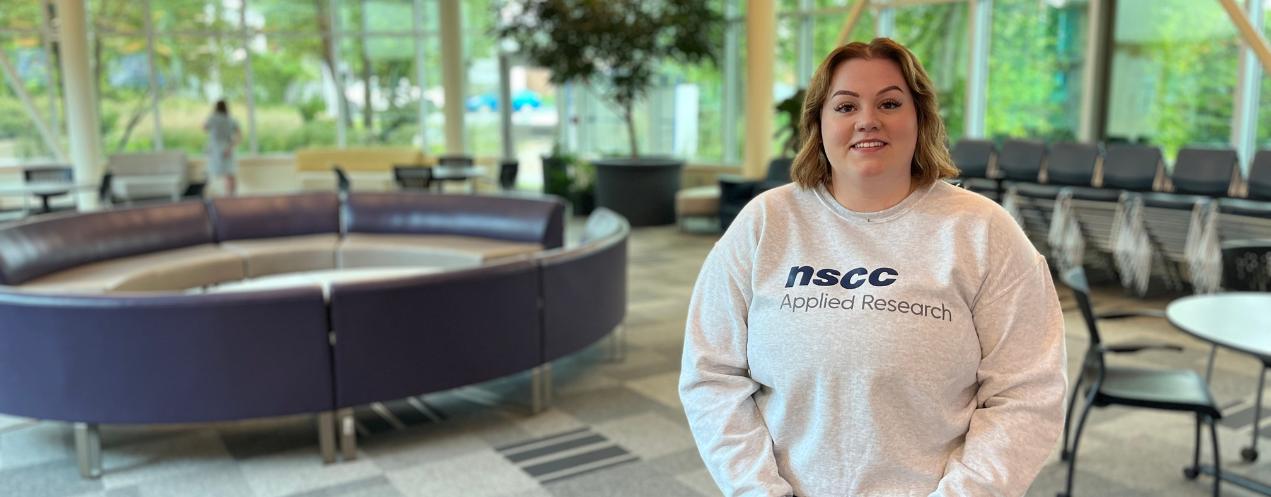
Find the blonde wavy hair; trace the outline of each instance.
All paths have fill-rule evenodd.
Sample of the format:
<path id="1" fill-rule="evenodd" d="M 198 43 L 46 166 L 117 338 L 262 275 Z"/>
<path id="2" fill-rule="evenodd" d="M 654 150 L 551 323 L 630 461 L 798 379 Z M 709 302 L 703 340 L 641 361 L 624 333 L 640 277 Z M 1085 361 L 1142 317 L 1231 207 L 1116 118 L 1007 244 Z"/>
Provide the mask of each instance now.
<path id="1" fill-rule="evenodd" d="M 896 62 L 911 92 L 917 115 L 917 141 L 911 165 L 911 176 L 919 186 L 926 186 L 939 179 L 956 176 L 960 173 L 954 165 L 946 144 L 947 136 L 944 124 L 939 116 L 938 99 L 930 79 L 915 55 L 904 46 L 888 38 L 879 37 L 868 43 L 853 42 L 833 50 L 824 60 L 812 76 L 804 102 L 799 125 L 802 145 L 792 164 L 791 177 L 801 188 L 828 187 L 832 178 L 831 165 L 825 153 L 821 130 L 821 112 L 829 95 L 832 76 L 839 65 L 851 59 L 884 59 Z"/>

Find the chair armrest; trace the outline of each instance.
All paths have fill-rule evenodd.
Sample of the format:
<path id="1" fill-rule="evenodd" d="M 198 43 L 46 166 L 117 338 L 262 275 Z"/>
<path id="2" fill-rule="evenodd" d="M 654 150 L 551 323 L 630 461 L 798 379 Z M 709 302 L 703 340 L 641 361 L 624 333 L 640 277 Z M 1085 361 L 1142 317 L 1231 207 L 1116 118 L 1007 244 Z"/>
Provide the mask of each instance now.
<path id="1" fill-rule="evenodd" d="M 1100 312 L 1096 314 L 1096 319 L 1107 320 L 1120 319 L 1136 317 L 1143 317 L 1166 318 L 1166 314 L 1163 310 L 1149 309 L 1139 309 L 1137 310 L 1117 310 Z"/>
<path id="2" fill-rule="evenodd" d="M 1183 348 L 1179 345 L 1163 343 L 1123 343 L 1125 344 L 1107 345 L 1103 347 L 1104 352 L 1117 354 L 1124 353 L 1135 353 L 1147 350 L 1165 350 L 1177 352 L 1182 352 Z"/>

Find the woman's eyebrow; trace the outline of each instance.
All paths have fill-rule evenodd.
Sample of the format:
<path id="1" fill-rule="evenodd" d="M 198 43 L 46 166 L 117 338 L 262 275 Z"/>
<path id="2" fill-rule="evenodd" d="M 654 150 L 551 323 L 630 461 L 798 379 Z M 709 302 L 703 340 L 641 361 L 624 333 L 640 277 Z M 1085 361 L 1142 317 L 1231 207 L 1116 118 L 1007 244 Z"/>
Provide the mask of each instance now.
<path id="1" fill-rule="evenodd" d="M 836 90 L 831 96 L 831 98 L 840 95 L 847 95 L 853 97 L 859 98 L 860 96 L 858 93 L 846 90 Z M 903 94 L 903 90 L 896 85 L 892 85 L 879 91 L 876 95 L 880 95 L 883 93 L 890 91 L 901 91 Z"/>

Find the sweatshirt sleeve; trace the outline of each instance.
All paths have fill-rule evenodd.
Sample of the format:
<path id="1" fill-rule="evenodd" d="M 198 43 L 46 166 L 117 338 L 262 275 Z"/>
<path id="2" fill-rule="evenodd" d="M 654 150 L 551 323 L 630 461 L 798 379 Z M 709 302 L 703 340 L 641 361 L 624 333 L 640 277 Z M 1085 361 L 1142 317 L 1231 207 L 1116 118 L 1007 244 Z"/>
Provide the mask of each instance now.
<path id="1" fill-rule="evenodd" d="M 747 355 L 747 317 L 752 294 L 750 272 L 758 229 L 754 227 L 753 209 L 744 209 L 742 214 L 707 256 L 693 291 L 687 319 L 679 392 L 691 430 L 704 463 L 718 486 L 726 497 L 780 497 L 792 495 L 792 486 L 778 474 L 771 437 L 752 396 L 760 386 L 750 377 Z"/>
<path id="2" fill-rule="evenodd" d="M 1037 253 L 1015 223 L 999 223 L 996 230 L 1001 239 L 990 243 L 990 269 L 972 309 L 974 323 L 981 347 L 981 360 L 978 370 L 977 408 L 972 414 L 963 446 L 952 455 L 945 468 L 945 473 L 932 497 L 1023 496 L 1057 443 L 1063 424 L 1063 402 L 1067 386 L 1063 315 L 1045 259 Z"/>

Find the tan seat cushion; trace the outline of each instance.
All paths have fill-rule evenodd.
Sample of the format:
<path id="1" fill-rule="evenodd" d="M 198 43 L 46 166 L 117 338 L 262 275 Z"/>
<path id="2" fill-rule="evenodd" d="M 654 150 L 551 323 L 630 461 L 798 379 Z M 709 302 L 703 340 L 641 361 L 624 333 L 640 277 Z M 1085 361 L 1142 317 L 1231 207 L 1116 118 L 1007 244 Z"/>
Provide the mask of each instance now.
<path id="1" fill-rule="evenodd" d="M 720 189 L 718 185 L 708 185 L 680 190 L 676 195 L 676 211 L 679 216 L 717 216 L 719 212 Z"/>
<path id="2" fill-rule="evenodd" d="M 244 277 L 244 262 L 242 256 L 212 244 L 201 245 L 110 260 L 76 267 L 35 279 L 20 286 L 24 290 L 47 291 L 69 291 L 95 293 L 118 291 L 174 291 L 203 286 L 226 281 L 240 280 Z"/>
<path id="3" fill-rule="evenodd" d="M 245 260 L 245 274 L 249 279 L 273 274 L 336 269 L 336 254 L 339 238 L 337 234 L 320 234 L 262 239 L 238 240 L 222 243 L 220 247 L 238 254 Z"/>
<path id="4" fill-rule="evenodd" d="M 527 257 L 542 250 L 541 244 L 505 241 L 485 238 L 450 235 L 405 235 L 349 234 L 341 241 L 338 252 L 338 265 L 342 268 L 354 268 L 396 266 L 424 266 L 444 268 L 460 268 L 477 266 L 495 261 L 519 257 Z"/>

